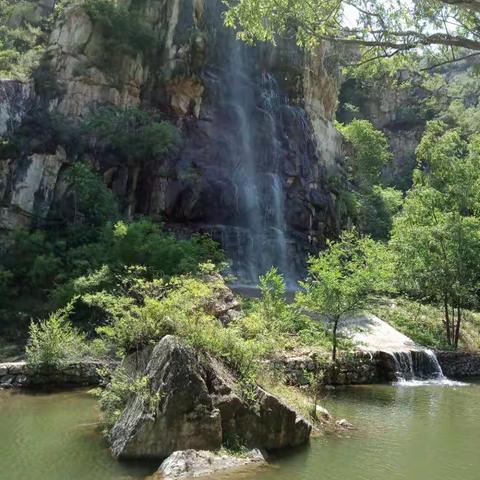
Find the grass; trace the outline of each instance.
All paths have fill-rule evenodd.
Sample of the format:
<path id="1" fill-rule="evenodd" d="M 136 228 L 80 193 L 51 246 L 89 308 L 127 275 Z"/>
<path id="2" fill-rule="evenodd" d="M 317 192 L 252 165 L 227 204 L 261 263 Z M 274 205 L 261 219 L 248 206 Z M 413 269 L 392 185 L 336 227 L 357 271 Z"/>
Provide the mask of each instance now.
<path id="1" fill-rule="evenodd" d="M 285 404 L 296 411 L 306 419 L 315 425 L 318 424 L 318 420 L 313 417 L 314 404 L 313 400 L 306 390 L 297 387 L 286 385 L 283 379 L 279 378 L 271 372 L 266 371 L 259 374 L 257 381 L 258 385 L 265 390 L 281 399 Z"/>
<path id="2" fill-rule="evenodd" d="M 443 310 L 440 306 L 422 303 L 400 297 L 393 299 L 381 298 L 376 300 L 369 310 L 378 317 L 387 322 L 419 344 L 436 349 L 449 349 L 444 332 L 443 321 Z M 480 351 L 480 312 L 466 311 L 466 318 L 462 326 L 459 348 L 466 351 Z"/>

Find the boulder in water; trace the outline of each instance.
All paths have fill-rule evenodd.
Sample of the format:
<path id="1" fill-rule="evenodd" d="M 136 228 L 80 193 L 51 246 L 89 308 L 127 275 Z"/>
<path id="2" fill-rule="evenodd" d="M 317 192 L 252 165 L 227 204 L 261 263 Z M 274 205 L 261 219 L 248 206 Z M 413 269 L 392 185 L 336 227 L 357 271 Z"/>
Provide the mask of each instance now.
<path id="1" fill-rule="evenodd" d="M 351 430 L 355 428 L 352 424 L 345 419 L 340 419 L 342 420 L 337 420 L 335 423 L 336 427 L 342 430 Z"/>
<path id="2" fill-rule="evenodd" d="M 249 448 L 259 448 L 269 450 L 298 446 L 308 441 L 312 428 L 310 424 L 276 397 L 258 387 L 254 408 L 243 398 L 234 377 L 219 361 L 204 356 L 184 345 L 175 336 L 165 336 L 155 347 L 139 355 L 137 377 L 146 377 L 149 385 L 149 398 L 155 400 L 154 405 L 140 394 L 132 395 L 124 411 L 110 432 L 109 439 L 113 455 L 122 458 L 153 458 L 164 459 L 176 451 L 192 449 L 199 450 L 218 450 L 226 440 L 234 438 Z M 127 362 L 132 369 L 133 359 L 128 358 Z"/>
<path id="3" fill-rule="evenodd" d="M 206 451 L 187 450 L 185 451 L 176 451 L 163 461 L 155 476 L 158 476 L 164 480 L 171 480 L 204 476 L 211 475 L 217 472 L 229 470 L 235 470 L 247 467 L 260 465 L 266 461 L 259 449 L 255 449 L 240 455 L 233 455 L 225 453 L 217 453 Z"/>

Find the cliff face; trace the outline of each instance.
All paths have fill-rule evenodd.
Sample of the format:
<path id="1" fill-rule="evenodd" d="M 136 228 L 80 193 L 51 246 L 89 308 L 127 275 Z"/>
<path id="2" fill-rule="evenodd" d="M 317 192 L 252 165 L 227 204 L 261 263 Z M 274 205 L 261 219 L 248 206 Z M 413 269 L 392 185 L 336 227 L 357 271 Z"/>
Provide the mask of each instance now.
<path id="1" fill-rule="evenodd" d="M 141 16 L 151 27 L 155 37 L 155 47 L 148 55 L 123 48 L 111 48 L 100 27 L 86 12 L 80 1 L 67 8 L 52 28 L 43 67 L 50 80 L 48 89 L 12 81 L 0 81 L 0 134 L 16 130 L 34 108 L 60 113 L 71 119 L 83 118 L 98 105 L 136 106 L 165 115 L 182 130 L 184 141 L 181 152 L 160 162 L 146 162 L 140 171 L 133 174 L 130 168 L 112 155 L 98 155 L 93 148 L 83 156 L 104 174 L 104 180 L 120 198 L 126 215 L 147 214 L 165 221 L 172 229 L 208 232 L 222 242 L 240 279 L 250 283 L 270 265 L 277 265 L 292 279 L 298 274 L 305 251 L 317 248 L 336 231 L 335 198 L 328 185 L 327 174 L 340 155 L 340 139 L 333 125 L 339 81 L 336 72 L 327 68 L 328 47 L 307 58 L 292 45 L 248 47 L 235 40 L 234 34 L 222 25 L 221 2 L 216 0 L 146 0 L 141 2 Z M 6 229 L 43 222 L 55 206 L 63 202 L 66 190 L 64 172 L 79 156 L 52 143 L 48 149 L 31 155 L 0 160 L 0 228 Z"/>
<path id="2" fill-rule="evenodd" d="M 411 174 L 415 166 L 415 150 L 419 143 L 427 121 L 427 112 L 421 103 L 430 95 L 412 73 L 401 69 L 394 78 L 384 78 L 365 85 L 353 79 L 346 81 L 342 86 L 340 94 L 340 106 L 338 114 L 339 122 L 349 122 L 354 117 L 364 118 L 368 120 L 377 128 L 384 132 L 389 142 L 393 155 L 392 163 L 386 166 L 384 173 L 385 180 L 401 188 L 409 188 L 411 179 Z M 356 107 L 356 113 L 349 110 L 348 105 Z"/>

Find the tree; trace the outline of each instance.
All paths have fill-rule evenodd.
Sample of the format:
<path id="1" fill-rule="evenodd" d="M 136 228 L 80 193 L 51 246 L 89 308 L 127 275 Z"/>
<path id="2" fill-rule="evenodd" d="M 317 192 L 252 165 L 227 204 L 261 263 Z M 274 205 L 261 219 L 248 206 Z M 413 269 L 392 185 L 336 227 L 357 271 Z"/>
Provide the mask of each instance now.
<path id="1" fill-rule="evenodd" d="M 363 309 L 367 305 L 372 294 L 387 289 L 391 273 L 388 251 L 384 246 L 367 237 L 359 236 L 355 231 L 343 232 L 338 242 L 329 241 L 327 250 L 323 251 L 317 256 L 310 258 L 308 262 L 308 275 L 305 281 L 299 283 L 304 290 L 297 295 L 296 300 L 300 305 L 314 313 L 326 318 L 332 329 L 332 362 L 336 361 L 338 342 L 338 326 L 344 316 L 354 314 Z"/>
<path id="2" fill-rule="evenodd" d="M 444 324 L 447 343 L 455 348 L 458 347 L 465 308 L 475 306 L 480 278 L 480 219 L 478 215 L 480 206 L 478 193 L 480 184 L 480 136 L 464 138 L 458 129 L 448 129 L 442 122 L 430 122 L 417 151 L 420 170 L 415 171 L 414 186 L 407 196 L 402 214 L 395 220 L 391 244 L 396 254 L 396 270 L 401 289 L 421 297 L 441 302 L 444 308 Z"/>
<path id="3" fill-rule="evenodd" d="M 358 46 L 363 55 L 363 62 L 432 47 L 431 52 L 437 57 L 452 61 L 469 56 L 480 54 L 480 0 L 418 0 L 414 1 L 350 0 L 248 0 L 234 1 L 230 0 L 226 20 L 227 25 L 238 29 L 240 38 L 249 41 L 257 40 L 275 42 L 279 35 L 295 35 L 299 44 L 310 49 L 324 41 L 332 41 L 338 44 Z"/>
<path id="4" fill-rule="evenodd" d="M 393 157 L 386 136 L 382 131 L 378 130 L 367 120 L 355 119 L 346 125 L 338 124 L 338 128 L 343 135 L 346 142 L 346 159 L 350 172 L 348 180 L 352 183 L 353 189 L 350 193 L 351 203 L 349 207 L 349 217 L 354 221 L 361 233 L 371 235 L 374 239 L 388 240 L 390 233 L 393 216 L 400 210 L 403 198 L 402 192 L 391 188 L 383 188 L 382 183 L 382 169 Z"/>
<path id="5" fill-rule="evenodd" d="M 382 131 L 378 130 L 367 120 L 356 119 L 346 125 L 339 124 L 339 129 L 350 147 L 347 156 L 347 161 L 352 171 L 352 176 L 354 181 L 361 186 L 369 186 L 379 183 L 382 168 L 392 159 L 392 154 L 385 135 Z"/>

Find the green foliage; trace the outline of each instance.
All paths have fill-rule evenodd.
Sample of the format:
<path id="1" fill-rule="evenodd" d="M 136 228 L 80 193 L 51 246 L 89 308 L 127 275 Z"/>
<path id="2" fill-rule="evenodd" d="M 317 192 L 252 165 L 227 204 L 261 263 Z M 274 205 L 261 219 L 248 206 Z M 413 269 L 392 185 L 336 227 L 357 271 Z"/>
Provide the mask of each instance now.
<path id="1" fill-rule="evenodd" d="M 72 326 L 69 320 L 69 316 L 73 309 L 73 304 L 69 304 L 64 308 L 52 313 L 47 319 L 36 323 L 32 321 L 29 329 L 30 339 L 29 344 L 26 349 L 26 356 L 28 364 L 33 368 L 37 368 L 50 367 L 59 368 L 71 361 L 79 360 L 89 353 L 88 347 L 86 341 L 85 336 Z"/>
<path id="2" fill-rule="evenodd" d="M 337 201 L 339 212 L 339 217 L 345 224 L 345 217 L 349 220 L 353 221 L 361 233 L 369 235 L 376 239 L 383 240 L 389 239 L 393 216 L 400 211 L 402 203 L 402 193 L 394 188 L 386 188 L 381 185 L 382 168 L 391 160 L 392 156 L 387 140 L 383 132 L 376 129 L 369 121 L 356 119 L 347 125 L 337 124 L 347 143 L 347 154 L 346 158 L 350 171 L 351 191 L 346 190 L 344 186 L 339 187 L 340 193 Z"/>
<path id="3" fill-rule="evenodd" d="M 475 40 L 475 33 L 479 28 L 478 7 L 476 2 L 441 1 L 417 0 L 413 8 L 410 2 L 404 1 L 388 2 L 377 0 L 366 1 L 362 0 L 313 0 L 306 2 L 302 0 L 227 0 L 226 24 L 236 30 L 238 37 L 248 42 L 263 41 L 275 43 L 278 38 L 295 37 L 300 46 L 312 51 L 326 40 L 344 47 L 344 60 L 347 65 L 357 62 L 367 70 L 380 60 L 382 65 L 393 57 L 404 57 L 411 53 L 429 53 L 434 63 L 438 63 L 465 55 L 468 50 L 478 51 L 480 47 Z M 455 19 L 453 28 L 450 19 Z"/>
<path id="4" fill-rule="evenodd" d="M 433 303 L 424 303 L 403 297 L 392 299 L 378 299 L 372 305 L 372 313 L 383 319 L 417 343 L 434 349 L 445 350 L 453 347 L 448 344 L 445 333 L 443 305 Z M 460 342 L 461 348 L 470 351 L 478 351 L 480 347 L 480 332 L 479 328 L 480 320 L 478 312 L 468 311 L 465 315 L 465 321 L 462 327 Z"/>
<path id="5" fill-rule="evenodd" d="M 224 257 L 217 244 L 208 237 L 195 235 L 188 239 L 178 239 L 146 218 L 132 223 L 120 222 L 93 229 L 89 226 L 69 227 L 59 235 L 58 231 L 18 230 L 12 233 L 7 243 L 7 253 L 0 262 L 0 267 L 9 272 L 12 295 L 18 295 L 24 289 L 34 288 L 45 293 L 50 293 L 54 306 L 62 306 L 74 296 L 99 290 L 112 288 L 125 273 L 125 267 L 143 266 L 140 277 L 147 279 L 168 277 L 189 272 L 198 272 L 203 263 L 212 262 L 218 265 L 223 262 Z"/>
<path id="6" fill-rule="evenodd" d="M 148 377 L 142 377 L 138 378 L 128 374 L 125 368 L 119 366 L 110 375 L 110 372 L 105 372 L 105 376 L 110 376 L 110 381 L 106 389 L 99 389 L 95 391 L 99 399 L 102 412 L 102 419 L 106 432 L 113 426 L 125 408 L 130 397 L 134 395 L 139 395 L 146 407 L 147 412 L 155 413 L 158 404 L 161 399 L 160 393 L 152 394 Z"/>
<path id="7" fill-rule="evenodd" d="M 352 171 L 352 179 L 361 186 L 365 186 L 372 185 L 379 182 L 382 167 L 392 158 L 388 143 L 384 133 L 374 127 L 369 121 L 356 119 L 346 125 L 338 125 L 339 129 L 351 147 L 351 154 L 347 156 L 347 161 Z"/>
<path id="8" fill-rule="evenodd" d="M 430 122 L 417 150 L 419 165 L 422 169 L 415 172 L 413 189 L 407 194 L 403 212 L 395 221 L 392 236 L 392 246 L 397 256 L 396 268 L 400 285 L 405 290 L 421 298 L 431 299 L 444 304 L 446 339 L 449 344 L 457 345 L 459 340 L 462 310 L 475 305 L 479 283 L 480 247 L 480 228 L 478 188 L 480 184 L 480 142 L 478 136 L 466 137 L 457 129 L 449 129 L 442 122 Z"/>
<path id="9" fill-rule="evenodd" d="M 188 240 L 177 239 L 174 235 L 164 232 L 159 225 L 153 223 L 147 219 L 142 219 L 132 223 L 118 222 L 113 226 L 110 248 L 112 261 L 120 265 L 144 265 L 152 276 L 168 276 L 197 271 L 201 264 L 211 261 L 218 264 L 224 260 L 222 252 L 218 249 L 218 245 L 208 237 L 199 235 L 194 235 Z"/>
<path id="10" fill-rule="evenodd" d="M 24 80 L 28 79 L 32 72 L 39 64 L 44 51 L 47 37 L 47 31 L 45 23 L 36 12 L 36 2 L 23 0 L 17 2 L 10 0 L 0 0 L 0 77 Z"/>
<path id="11" fill-rule="evenodd" d="M 79 162 L 73 165 L 67 172 L 67 180 L 70 185 L 74 199 L 74 213 L 73 224 L 77 224 L 81 215 L 81 223 L 92 226 L 102 226 L 108 221 L 118 217 L 118 210 L 115 197 L 111 191 L 104 184 L 101 177 L 87 165 Z"/>
<path id="12" fill-rule="evenodd" d="M 297 294 L 296 301 L 299 305 L 322 317 L 325 317 L 332 326 L 332 361 L 336 360 L 337 336 L 337 329 L 342 317 L 354 314 L 366 307 L 370 300 L 371 295 L 378 291 L 387 290 L 392 277 L 391 262 L 386 248 L 367 237 L 360 237 L 356 232 L 344 232 L 338 242 L 328 242 L 328 249 L 309 259 L 308 275 L 305 281 L 299 283 L 303 290 Z"/>
<path id="13" fill-rule="evenodd" d="M 128 161 L 136 165 L 151 160 L 159 160 L 169 153 L 174 152 L 180 147 L 181 139 L 178 129 L 168 122 L 158 121 L 151 115 L 135 107 L 119 107 L 107 106 L 99 108 L 92 113 L 86 124 L 87 130 L 94 135 L 99 142 L 115 150 Z"/>
<path id="14" fill-rule="evenodd" d="M 109 70 L 114 74 L 116 62 L 121 62 L 121 55 L 135 56 L 140 53 L 145 57 L 152 55 L 155 51 L 157 43 L 152 27 L 146 23 L 136 7 L 139 1 L 135 0 L 128 6 L 123 3 L 112 0 L 86 0 L 84 6 L 85 10 L 102 34 L 103 40 L 102 49 L 96 61 L 99 68 Z"/>
<path id="15" fill-rule="evenodd" d="M 388 240 L 393 224 L 393 218 L 401 211 L 403 202 L 403 196 L 402 192 L 390 187 L 385 188 L 378 185 L 372 187 L 371 191 L 362 195 L 358 195 L 358 200 L 357 209 L 354 214 L 359 230 L 364 234 L 369 235 L 378 240 Z"/>
<path id="16" fill-rule="evenodd" d="M 296 304 L 287 302 L 286 295 L 286 286 L 283 278 L 276 268 L 273 268 L 260 278 L 259 283 L 262 295 L 259 299 L 251 302 L 246 308 L 246 315 L 239 321 L 238 326 L 244 338 L 255 338 L 262 342 L 264 351 L 271 353 L 280 348 L 292 348 L 303 345 L 308 345 L 320 347 L 330 347 L 330 341 L 322 323 L 313 321 L 310 317 L 303 312 L 303 307 Z"/>

